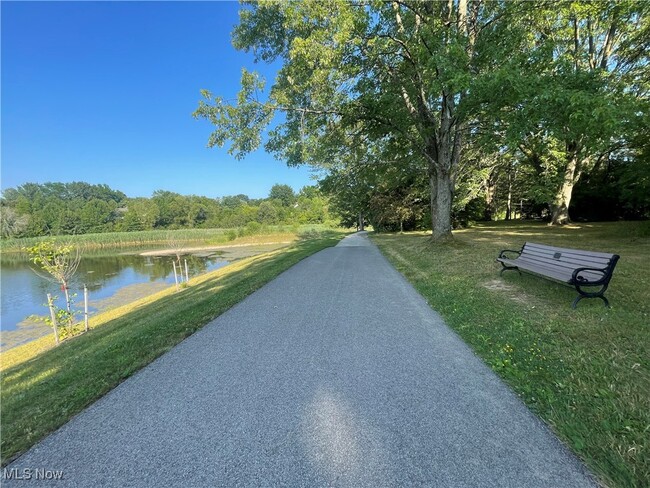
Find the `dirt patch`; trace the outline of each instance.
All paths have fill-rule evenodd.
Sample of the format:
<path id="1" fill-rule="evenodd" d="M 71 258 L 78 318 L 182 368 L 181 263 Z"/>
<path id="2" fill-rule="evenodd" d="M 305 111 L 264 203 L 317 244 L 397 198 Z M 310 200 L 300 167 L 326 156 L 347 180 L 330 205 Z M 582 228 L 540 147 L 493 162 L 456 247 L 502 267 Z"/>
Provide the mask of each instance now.
<path id="1" fill-rule="evenodd" d="M 503 295 L 516 302 L 526 305 L 534 305 L 534 298 L 520 291 L 520 289 L 501 280 L 496 280 L 496 279 L 482 284 L 482 286 L 491 291 L 493 291 Z"/>
<path id="2" fill-rule="evenodd" d="M 500 291 L 513 292 L 517 289 L 512 285 L 511 285 L 499 280 L 492 280 L 482 285 L 489 290 Z"/>

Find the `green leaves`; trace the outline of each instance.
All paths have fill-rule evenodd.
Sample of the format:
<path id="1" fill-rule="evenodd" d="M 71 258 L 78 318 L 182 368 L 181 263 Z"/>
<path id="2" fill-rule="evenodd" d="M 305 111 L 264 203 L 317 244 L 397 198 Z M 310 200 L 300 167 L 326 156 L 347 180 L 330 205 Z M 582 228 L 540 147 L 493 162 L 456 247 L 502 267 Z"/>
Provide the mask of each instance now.
<path id="1" fill-rule="evenodd" d="M 58 277 L 63 275 L 67 261 L 74 250 L 72 246 L 61 244 L 57 244 L 54 239 L 48 239 L 26 249 L 31 261 L 53 276 Z"/>
<path id="2" fill-rule="evenodd" d="M 536 10 L 522 11 L 531 32 L 526 50 L 507 64 L 510 73 L 501 69 L 494 78 L 481 85 L 472 102 L 481 104 L 485 118 L 499 131 L 494 134 L 486 133 L 480 137 L 494 148 L 503 147 L 520 161 L 533 169 L 537 178 L 529 182 L 528 198 L 569 207 L 573 185 L 603 159 L 627 146 L 636 139 L 630 121 L 638 117 L 638 107 L 647 107 L 647 97 L 640 99 L 638 90 L 632 88 L 630 75 L 637 72 L 641 58 L 626 57 L 627 62 L 622 61 L 627 42 L 641 42 L 634 34 L 634 23 L 642 23 L 644 6 L 633 2 L 565 2 L 551 7 L 535 6 Z M 499 94 L 498 86 L 507 87 Z"/>
<path id="3" fill-rule="evenodd" d="M 242 69 L 241 88 L 235 104 L 229 103 L 220 97 L 215 97 L 207 90 L 200 91 L 204 99 L 200 101 L 197 110 L 192 114 L 196 118 L 204 118 L 209 120 L 216 128 L 209 138 L 207 147 L 222 146 L 228 141 L 232 143 L 228 152 L 240 160 L 246 154 L 255 150 L 260 146 L 262 129 L 266 127 L 272 118 L 273 110 L 269 105 L 260 101 L 260 93 L 264 88 L 266 82 L 256 73 Z"/>
<path id="4" fill-rule="evenodd" d="M 442 185 L 453 194 L 456 181 L 461 181 L 461 201 L 467 202 L 479 179 L 484 179 L 481 157 L 507 153 L 538 176 L 528 197 L 551 201 L 567 180 L 574 184 L 600 157 L 636 138 L 627 133 L 647 108 L 648 72 L 648 7 L 638 2 L 564 2 L 539 5 L 524 1 L 500 2 L 362 2 L 305 0 L 301 2 L 266 1 L 245 3 L 232 39 L 236 48 L 253 52 L 258 60 L 283 63 L 270 89 L 254 73 L 242 72 L 242 88 L 236 100 L 227 101 L 205 92 L 194 117 L 207 119 L 216 127 L 209 139 L 208 146 L 230 144 L 229 152 L 239 158 L 261 146 L 289 165 L 307 164 L 330 171 L 349 169 L 351 173 L 370 162 L 390 165 L 424 181 L 433 173 L 450 180 Z M 277 115 L 277 123 L 264 142 L 262 133 Z M 406 156 L 426 163 L 413 166 L 404 163 Z M 433 203 L 439 194 L 432 186 Z M 572 170 L 567 162 L 577 160 Z M 438 217 L 447 220 L 444 210 Z"/>

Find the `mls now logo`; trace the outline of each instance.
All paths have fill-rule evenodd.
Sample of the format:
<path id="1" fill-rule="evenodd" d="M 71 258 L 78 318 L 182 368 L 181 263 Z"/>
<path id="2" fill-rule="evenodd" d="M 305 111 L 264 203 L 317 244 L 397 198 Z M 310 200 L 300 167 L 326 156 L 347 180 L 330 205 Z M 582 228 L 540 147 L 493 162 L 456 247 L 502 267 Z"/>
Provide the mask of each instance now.
<path id="1" fill-rule="evenodd" d="M 2 479 L 5 480 L 63 480 L 63 470 L 32 469 L 28 468 L 21 469 L 15 468 L 8 469 L 4 467 Z"/>

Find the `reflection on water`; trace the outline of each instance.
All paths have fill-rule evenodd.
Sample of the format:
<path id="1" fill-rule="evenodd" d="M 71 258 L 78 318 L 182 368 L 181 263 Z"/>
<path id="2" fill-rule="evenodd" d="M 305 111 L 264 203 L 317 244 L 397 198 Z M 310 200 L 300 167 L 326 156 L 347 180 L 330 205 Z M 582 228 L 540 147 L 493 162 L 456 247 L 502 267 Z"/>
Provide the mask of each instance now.
<path id="1" fill-rule="evenodd" d="M 171 256 L 156 257 L 133 255 L 118 255 L 116 256 L 95 256 L 83 257 L 77 271 L 70 284 L 71 291 L 78 294 L 76 300 L 79 305 L 83 300 L 83 284 L 88 287 L 91 301 L 96 302 L 112 297 L 121 289 L 127 286 L 142 283 L 174 284 L 174 277 Z M 45 305 L 47 292 L 58 297 L 57 305 L 64 306 L 63 293 L 58 285 L 50 282 L 37 275 L 30 268 L 30 263 L 25 259 L 3 259 L 1 263 L 1 328 L 3 332 L 16 330 L 17 326 L 28 317 L 34 315 L 48 315 Z M 208 256 L 184 256 L 182 260 L 186 260 L 190 277 L 225 266 L 228 262 L 218 252 Z"/>

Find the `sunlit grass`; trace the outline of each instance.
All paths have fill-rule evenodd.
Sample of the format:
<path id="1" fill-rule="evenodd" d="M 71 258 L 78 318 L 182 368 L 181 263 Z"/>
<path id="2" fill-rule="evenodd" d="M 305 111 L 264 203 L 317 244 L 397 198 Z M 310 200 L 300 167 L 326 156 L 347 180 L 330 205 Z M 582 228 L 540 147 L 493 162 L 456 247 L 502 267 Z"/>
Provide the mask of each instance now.
<path id="1" fill-rule="evenodd" d="M 302 259 L 326 247 L 336 244 L 343 234 L 330 231 L 269 253 L 243 259 L 228 266 L 192 279 L 189 287 L 178 292 L 171 288 L 91 318 L 89 332 L 65 341 L 57 347 L 53 346 L 51 337 L 46 337 L 3 353 L 2 360 L 1 419 L 2 423 L 2 463 L 5 464 L 140 369 L 253 292 Z"/>
<path id="2" fill-rule="evenodd" d="M 443 245 L 433 244 L 425 233 L 401 235 L 374 235 L 373 239 L 391 261 L 459 334 L 584 461 L 610 486 L 650 486 L 650 239 L 646 223 L 621 222 L 601 224 L 579 224 L 558 228 L 542 224 L 514 223 L 487 224 L 456 232 L 454 242 Z M 616 253 L 621 255 L 607 294 L 613 309 L 605 309 L 601 300 L 582 300 L 575 311 L 570 308 L 576 293 L 572 288 L 525 274 L 507 273 L 500 277 L 496 257 L 501 249 L 519 249 L 526 240 L 559 246 Z"/>

